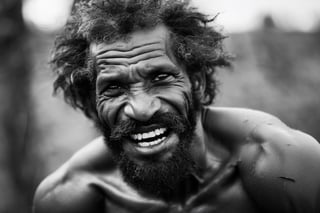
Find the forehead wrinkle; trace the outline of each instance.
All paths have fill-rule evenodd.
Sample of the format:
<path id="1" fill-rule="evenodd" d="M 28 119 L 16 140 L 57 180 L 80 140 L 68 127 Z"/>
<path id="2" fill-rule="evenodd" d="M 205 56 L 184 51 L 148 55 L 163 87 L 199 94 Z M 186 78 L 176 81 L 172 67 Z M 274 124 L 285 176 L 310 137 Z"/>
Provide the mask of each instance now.
<path id="1" fill-rule="evenodd" d="M 98 59 L 97 64 L 101 66 L 108 65 L 108 64 L 117 65 L 122 65 L 126 66 L 135 65 L 155 58 L 159 58 L 165 56 L 164 51 L 162 50 L 155 50 L 155 51 L 143 53 L 129 58 L 119 57 L 121 58 L 108 58 Z"/>
<path id="2" fill-rule="evenodd" d="M 133 52 L 129 53 L 118 54 L 117 52 L 113 52 L 113 51 L 108 54 L 105 54 L 102 56 L 97 57 L 97 61 L 101 62 L 104 60 L 106 61 L 114 59 L 125 59 L 132 60 L 135 58 L 139 58 L 139 57 L 143 58 L 143 56 L 146 56 L 150 55 L 150 57 L 154 57 L 154 55 L 164 55 L 165 51 L 163 48 L 153 48 L 151 49 L 142 49 L 138 52 L 132 53 Z"/>
<path id="3" fill-rule="evenodd" d="M 123 68 L 127 73 L 133 70 L 137 70 L 145 74 L 150 70 L 150 67 L 162 67 L 164 61 L 167 67 L 168 63 L 178 68 L 182 68 L 180 63 L 178 63 L 172 51 L 171 44 L 171 34 L 170 30 L 162 26 L 152 29 L 144 31 L 138 31 L 133 33 L 128 40 L 120 40 L 114 43 L 102 43 L 98 44 L 93 42 L 91 50 L 95 55 L 96 60 L 97 58 L 97 66 L 101 65 L 102 67 L 107 65 L 111 65 L 123 67 Z"/>
<path id="4" fill-rule="evenodd" d="M 102 48 L 100 49 L 102 50 L 98 50 L 97 55 L 101 55 L 105 53 L 113 51 L 118 52 L 124 52 L 122 53 L 133 51 L 142 47 L 154 46 L 159 45 L 157 46 L 161 45 L 161 41 L 156 41 L 154 42 L 144 43 L 134 46 L 130 47 L 129 45 L 125 45 L 121 43 L 120 44 L 116 44 L 106 45 L 106 47 Z"/>
<path id="5" fill-rule="evenodd" d="M 115 49 L 112 44 L 112 46 L 106 46 L 100 51 L 96 54 L 96 57 L 99 61 L 99 59 L 118 58 L 130 58 L 143 54 L 150 52 L 159 51 L 165 51 L 165 45 L 163 44 L 164 43 L 159 41 L 151 44 L 150 43 L 148 44 L 139 45 L 139 47 L 135 47 L 134 49 L 124 50 L 119 51 L 116 47 Z"/>
<path id="6" fill-rule="evenodd" d="M 132 50 L 124 51 L 115 51 L 113 47 L 118 45 L 113 45 L 104 47 L 102 51 L 99 52 L 103 54 L 101 54 L 96 56 L 97 65 L 106 65 L 110 64 L 115 65 L 121 65 L 128 66 L 136 64 L 143 61 L 159 57 L 166 56 L 165 43 L 162 41 L 156 41 L 158 42 L 149 43 L 141 45 L 142 44 L 135 46 L 136 47 Z"/>
<path id="7" fill-rule="evenodd" d="M 131 34 L 130 35 L 129 39 L 123 40 L 119 40 L 115 42 L 109 43 L 101 42 L 103 43 L 98 43 L 94 42 L 90 44 L 90 52 L 95 56 L 103 54 L 106 51 L 114 50 L 116 51 L 123 52 L 133 51 L 136 49 L 140 48 L 142 46 L 154 45 L 158 45 L 162 47 L 163 48 L 165 48 L 166 44 L 165 44 L 168 37 L 170 31 L 168 30 L 166 26 L 159 24 L 161 25 L 157 25 L 157 27 L 149 29 L 138 31 L 136 31 Z"/>

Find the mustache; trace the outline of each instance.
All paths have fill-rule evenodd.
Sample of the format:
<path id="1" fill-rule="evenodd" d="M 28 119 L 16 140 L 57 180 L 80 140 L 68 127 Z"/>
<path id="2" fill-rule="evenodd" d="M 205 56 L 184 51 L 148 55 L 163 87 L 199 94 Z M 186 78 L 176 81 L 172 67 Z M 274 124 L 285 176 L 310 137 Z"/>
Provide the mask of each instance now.
<path id="1" fill-rule="evenodd" d="M 188 131 L 192 131 L 192 129 L 189 120 L 180 115 L 179 115 L 175 113 L 168 112 L 160 113 L 162 112 L 158 112 L 152 116 L 149 120 L 145 122 L 137 121 L 133 119 L 129 119 L 121 121 L 115 126 L 112 128 L 110 133 L 109 140 L 112 141 L 120 141 L 122 138 L 127 137 L 133 132 L 137 130 L 139 127 L 148 126 L 155 124 L 165 127 L 173 131 L 178 134 Z"/>

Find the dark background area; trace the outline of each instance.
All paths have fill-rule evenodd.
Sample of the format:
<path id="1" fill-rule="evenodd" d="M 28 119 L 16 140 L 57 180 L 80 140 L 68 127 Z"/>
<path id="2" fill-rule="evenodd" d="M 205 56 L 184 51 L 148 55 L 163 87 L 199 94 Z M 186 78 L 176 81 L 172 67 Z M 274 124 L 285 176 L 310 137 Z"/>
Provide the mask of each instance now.
<path id="1" fill-rule="evenodd" d="M 66 160 L 77 150 L 98 135 L 93 126 L 79 111 L 75 111 L 64 102 L 61 94 L 56 97 L 52 97 L 52 84 L 54 76 L 50 71 L 48 64 L 50 51 L 54 37 L 54 33 L 46 33 L 25 27 L 21 14 L 21 0 L 1 0 L 0 9 L 0 119 L 0 213 L 10 213 L 31 212 L 32 199 L 35 188 L 43 178 L 53 171 Z M 277 116 L 291 127 L 307 132 L 320 140 L 320 99 L 319 95 L 320 79 L 320 28 L 308 33 L 284 31 L 276 26 L 269 15 L 262 20 L 260 28 L 250 32 L 234 34 L 230 34 L 226 41 L 226 48 L 236 56 L 232 70 L 220 69 L 216 76 L 220 82 L 220 91 L 215 101 L 215 105 L 219 106 L 251 108 L 268 112 Z"/>

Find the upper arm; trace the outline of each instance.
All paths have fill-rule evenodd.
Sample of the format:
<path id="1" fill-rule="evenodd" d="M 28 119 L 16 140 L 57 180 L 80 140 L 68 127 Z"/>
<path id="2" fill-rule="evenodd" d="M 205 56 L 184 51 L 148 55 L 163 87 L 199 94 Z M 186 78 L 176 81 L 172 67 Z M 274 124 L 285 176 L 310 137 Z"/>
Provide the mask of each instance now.
<path id="1" fill-rule="evenodd" d="M 240 173 L 243 179 L 244 185 L 249 194 L 256 203 L 268 212 L 305 212 L 312 213 L 320 212 L 320 145 L 315 139 L 301 132 L 287 128 L 279 127 L 271 125 L 261 125 L 256 128 L 248 138 L 248 143 L 241 148 L 240 167 Z"/>
<path id="2" fill-rule="evenodd" d="M 58 170 L 58 171 L 47 178 L 40 184 L 37 190 L 34 198 L 33 213 L 83 213 L 98 212 L 103 209 L 103 202 L 102 198 L 98 192 L 93 186 L 86 183 L 81 176 L 66 174 Z"/>

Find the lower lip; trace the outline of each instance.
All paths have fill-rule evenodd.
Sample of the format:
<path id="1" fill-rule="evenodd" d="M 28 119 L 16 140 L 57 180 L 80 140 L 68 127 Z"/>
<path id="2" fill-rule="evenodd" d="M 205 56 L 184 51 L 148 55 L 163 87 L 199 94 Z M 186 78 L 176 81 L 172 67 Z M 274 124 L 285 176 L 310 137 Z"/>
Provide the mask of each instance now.
<path id="1" fill-rule="evenodd" d="M 138 144 L 130 142 L 127 143 L 127 145 L 129 145 L 134 149 L 133 151 L 140 155 L 150 155 L 157 154 L 166 150 L 169 150 L 175 147 L 175 143 L 176 145 L 178 142 L 178 137 L 176 134 L 172 133 L 171 133 L 161 142 L 157 144 L 152 145 L 143 147 L 144 146 L 139 146 Z"/>

